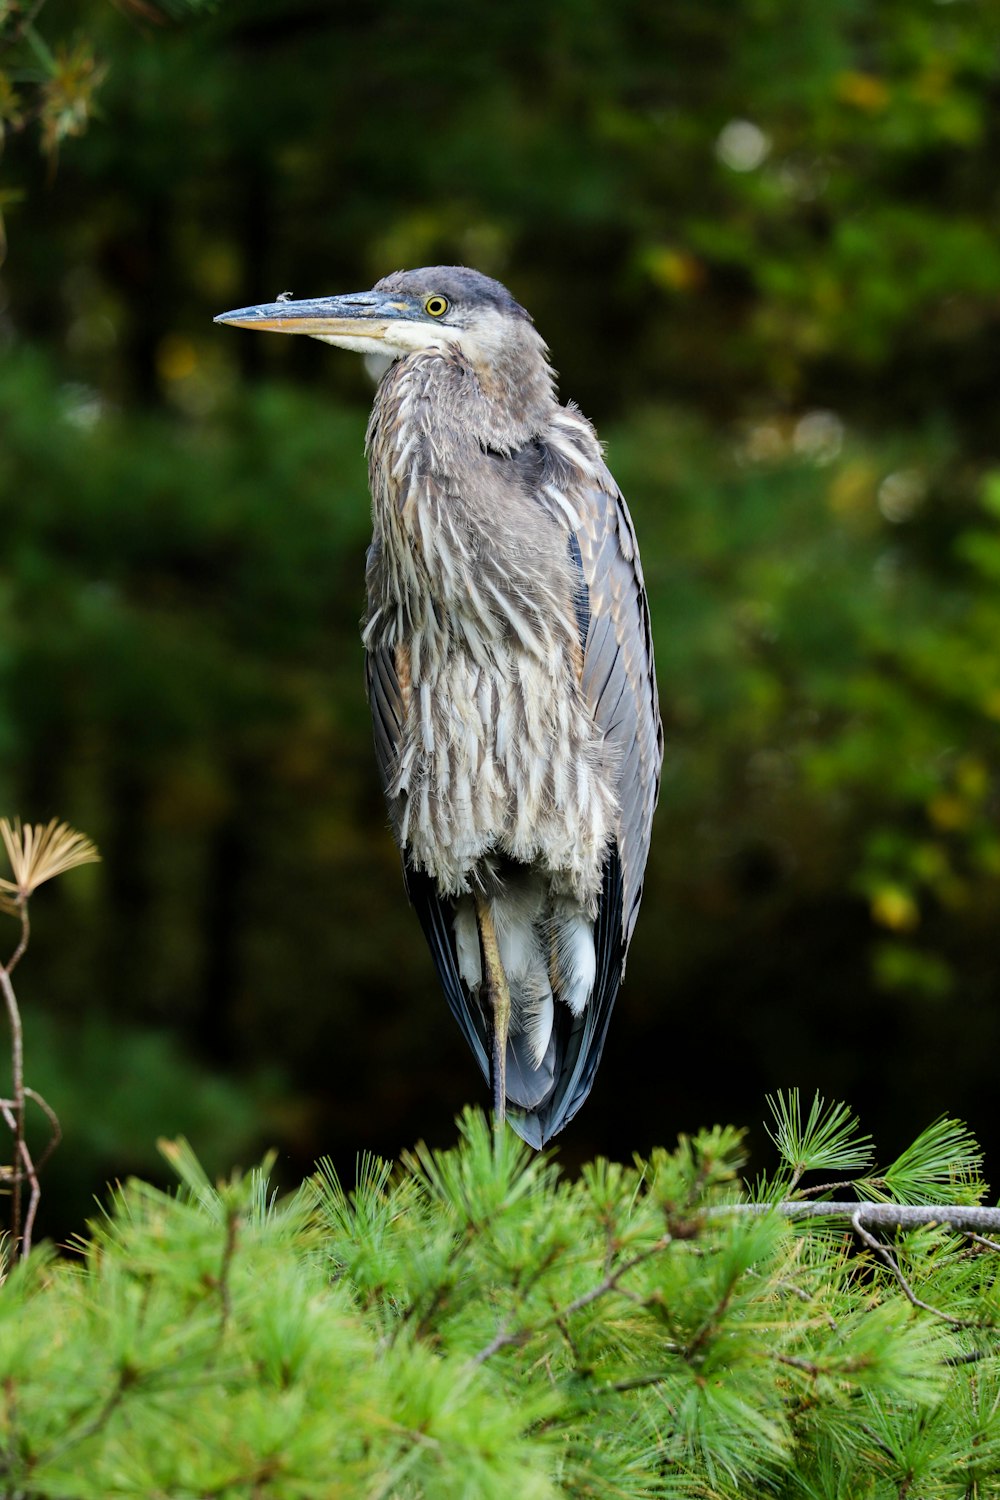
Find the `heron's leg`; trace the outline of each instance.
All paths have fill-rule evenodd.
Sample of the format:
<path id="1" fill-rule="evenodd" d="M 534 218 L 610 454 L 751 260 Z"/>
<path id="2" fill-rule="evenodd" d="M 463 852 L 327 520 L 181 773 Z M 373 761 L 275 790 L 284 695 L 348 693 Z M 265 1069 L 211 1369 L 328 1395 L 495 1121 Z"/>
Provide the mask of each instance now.
<path id="1" fill-rule="evenodd" d="M 506 1089 L 506 1054 L 511 1005 L 508 981 L 501 961 L 495 925 L 489 901 L 477 896 L 475 904 L 481 956 L 482 978 L 486 1002 L 492 1018 L 490 1070 L 495 1125 L 501 1126 L 505 1119 Z"/>

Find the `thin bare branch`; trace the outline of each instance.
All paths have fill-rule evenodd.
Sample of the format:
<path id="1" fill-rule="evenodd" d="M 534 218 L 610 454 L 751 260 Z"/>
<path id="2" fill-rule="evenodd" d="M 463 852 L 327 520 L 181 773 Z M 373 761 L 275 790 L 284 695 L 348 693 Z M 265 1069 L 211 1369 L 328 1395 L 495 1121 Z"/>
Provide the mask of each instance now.
<path id="1" fill-rule="evenodd" d="M 975 1243 L 996 1252 L 1000 1252 L 1000 1243 L 994 1240 L 970 1231 L 968 1231 L 968 1238 Z"/>
<path id="2" fill-rule="evenodd" d="M 28 902 L 26 897 L 18 897 L 15 906 L 21 925 L 19 941 L 6 965 L 6 973 L 10 976 L 27 949 L 30 939 L 30 922 Z"/>
<path id="3" fill-rule="evenodd" d="M 40 1107 L 50 1123 L 52 1132 L 44 1150 L 35 1164 L 35 1170 L 40 1173 L 43 1167 L 62 1140 L 62 1131 L 61 1124 L 55 1112 L 41 1094 L 26 1085 L 24 1089 L 25 1098 L 31 1100 Z"/>
<path id="4" fill-rule="evenodd" d="M 21 1157 L 24 1137 L 23 1031 L 19 1009 L 8 969 L 0 965 L 0 987 L 3 993 L 11 1034 L 12 1106 L 8 1120 L 14 1137 L 14 1171 L 12 1185 L 11 1231 L 13 1244 L 17 1246 L 21 1238 L 22 1174 L 16 1165 Z"/>
<path id="5" fill-rule="evenodd" d="M 668 1377 L 667 1373 L 662 1371 L 628 1377 L 604 1384 L 598 1389 L 601 1395 L 612 1393 L 624 1393 L 656 1386 L 662 1384 Z M 673 1408 L 667 1406 L 667 1410 L 672 1413 Z"/>
<path id="6" fill-rule="evenodd" d="M 35 1219 L 40 1196 L 40 1187 L 36 1168 L 26 1142 L 22 1140 L 20 1144 L 21 1157 L 24 1164 L 24 1174 L 29 1184 L 30 1192 L 27 1208 L 25 1215 L 20 1247 L 21 1258 L 26 1259 L 30 1253 Z"/>
<path id="7" fill-rule="evenodd" d="M 856 1218 L 867 1228 L 895 1228 L 908 1229 L 933 1225 L 946 1225 L 959 1232 L 971 1233 L 986 1230 L 1000 1231 L 1000 1207 L 993 1208 L 976 1205 L 906 1205 L 894 1203 L 844 1201 L 805 1202 L 798 1199 L 773 1203 L 735 1203 L 712 1206 L 702 1211 L 707 1217 L 719 1217 L 733 1214 L 756 1215 L 774 1212 L 790 1218 L 842 1217 L 852 1221 Z"/>
<path id="8" fill-rule="evenodd" d="M 515 1345 L 529 1338 L 536 1329 L 529 1327 L 524 1327 L 514 1330 L 509 1330 L 502 1327 L 490 1342 L 478 1351 L 469 1362 L 470 1366 L 477 1366 L 485 1362 L 501 1349 Z"/>
<path id="9" fill-rule="evenodd" d="M 48 1463 L 98 1434 L 105 1427 L 120 1404 L 126 1391 L 137 1382 L 137 1374 L 131 1367 L 125 1366 L 120 1369 L 114 1386 L 95 1416 L 71 1430 L 38 1457 L 37 1462 L 41 1464 Z"/>
<path id="10" fill-rule="evenodd" d="M 30 1253 L 33 1225 L 40 1194 L 36 1168 L 25 1140 L 21 1138 L 17 1145 L 15 1161 L 19 1157 L 23 1167 L 14 1166 L 9 1169 L 13 1192 L 17 1193 L 20 1206 L 20 1188 L 26 1180 L 31 1189 L 28 1207 L 24 1222 L 24 1230 L 19 1239 L 12 1236 L 12 1243 L 18 1247 L 18 1252 L 23 1260 Z M 0 1101 L 0 1114 L 16 1139 L 17 1121 L 12 1101 Z"/>
<path id="11" fill-rule="evenodd" d="M 800 1357 L 777 1352 L 774 1356 L 776 1362 L 803 1372 L 809 1375 L 814 1379 L 818 1378 L 823 1372 L 822 1367 L 815 1362 Z"/>
<path id="12" fill-rule="evenodd" d="M 802 1198 L 809 1198 L 821 1193 L 833 1191 L 843 1188 L 845 1184 L 843 1179 L 837 1181 L 814 1185 L 800 1190 Z M 882 1186 L 881 1179 L 866 1177 L 865 1182 L 878 1188 Z"/>
<path id="13" fill-rule="evenodd" d="M 916 1296 L 891 1253 L 878 1239 L 864 1228 L 859 1215 L 855 1214 L 852 1218 L 852 1225 L 857 1235 L 886 1265 L 892 1273 L 903 1293 L 912 1305 L 930 1313 L 956 1328 L 966 1328 L 978 1325 L 959 1319 L 924 1301 Z"/>

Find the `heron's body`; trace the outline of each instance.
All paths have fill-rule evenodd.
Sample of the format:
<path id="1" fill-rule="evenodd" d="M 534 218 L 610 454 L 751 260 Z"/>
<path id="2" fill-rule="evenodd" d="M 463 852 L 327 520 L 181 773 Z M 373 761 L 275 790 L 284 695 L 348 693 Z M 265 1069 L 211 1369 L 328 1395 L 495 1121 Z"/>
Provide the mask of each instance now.
<path id="1" fill-rule="evenodd" d="M 394 364 L 380 386 L 368 432 L 374 533 L 368 568 L 368 612 L 363 638 L 376 663 L 383 652 L 390 656 L 399 687 L 400 733 L 387 738 L 383 771 L 394 831 L 414 867 L 432 875 L 443 895 L 470 893 L 484 858 L 495 855 L 545 873 L 557 893 L 573 897 L 592 918 L 617 803 L 607 744 L 582 693 L 583 648 L 575 606 L 579 580 L 569 541 L 568 501 L 551 485 L 547 496 L 538 485 L 548 455 L 536 437 L 518 446 L 518 462 L 485 449 L 471 427 L 443 446 L 424 417 L 476 377 L 461 357 L 429 352 Z M 564 451 L 591 477 L 600 461 L 593 436 L 580 420 L 560 412 Z"/>
<path id="2" fill-rule="evenodd" d="M 491 1017 L 486 995 L 509 989 L 509 1019 L 503 1022 L 501 1075 L 516 1127 L 537 1146 L 573 1117 L 593 1083 L 637 910 L 660 769 L 661 741 L 646 601 L 631 522 L 590 425 L 575 409 L 559 406 L 543 345 L 527 316 L 500 285 L 462 268 L 432 268 L 388 277 L 370 294 L 329 302 L 341 316 L 329 333 L 308 304 L 285 303 L 226 316 L 234 321 L 306 332 L 357 348 L 394 347 L 397 356 L 380 383 L 367 433 L 373 517 L 364 638 L 379 771 L 409 890 L 428 937 L 447 998 L 485 1072 L 490 1073 Z M 374 313 L 443 303 L 455 322 L 407 320 L 405 333 L 388 320 L 388 335 L 360 331 Z"/>

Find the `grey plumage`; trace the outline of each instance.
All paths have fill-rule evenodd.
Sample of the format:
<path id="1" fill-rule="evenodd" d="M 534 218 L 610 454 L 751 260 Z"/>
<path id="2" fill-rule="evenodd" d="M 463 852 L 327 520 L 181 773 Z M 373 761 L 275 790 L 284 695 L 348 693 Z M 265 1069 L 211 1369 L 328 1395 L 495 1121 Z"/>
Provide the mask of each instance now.
<path id="1" fill-rule="evenodd" d="M 373 519 L 363 635 L 378 768 L 411 899 L 424 927 L 448 1002 L 485 1074 L 493 1073 L 497 1111 L 507 1097 L 516 1130 L 538 1147 L 571 1120 L 592 1085 L 638 911 L 663 752 L 648 610 L 632 523 L 591 426 L 574 406 L 559 406 L 545 348 L 528 315 L 500 284 L 466 268 L 436 267 L 387 276 L 372 292 L 305 303 L 281 302 L 224 315 L 222 321 L 313 335 L 350 348 L 394 357 L 378 388 L 367 436 Z M 509 991 L 509 1024 L 497 996 Z"/>

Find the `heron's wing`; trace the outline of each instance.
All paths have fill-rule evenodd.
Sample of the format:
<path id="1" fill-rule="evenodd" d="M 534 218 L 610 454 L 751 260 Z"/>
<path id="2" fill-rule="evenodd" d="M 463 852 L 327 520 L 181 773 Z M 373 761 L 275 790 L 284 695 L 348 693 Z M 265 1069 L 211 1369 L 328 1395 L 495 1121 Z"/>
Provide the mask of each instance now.
<path id="1" fill-rule="evenodd" d="M 635 926 L 659 785 L 663 741 L 656 687 L 649 609 L 635 534 L 625 500 L 604 464 L 569 465 L 557 449 L 543 494 L 559 495 L 561 504 L 552 508 L 570 529 L 569 546 L 584 585 L 575 609 L 583 643 L 582 690 L 609 747 L 618 800 L 616 839 L 622 874 L 622 940 L 626 950 Z M 581 417 L 570 419 L 591 435 Z"/>
<path id="2" fill-rule="evenodd" d="M 391 648 L 378 646 L 367 649 L 365 661 L 366 689 L 371 713 L 377 764 L 381 786 L 386 799 L 390 801 L 390 790 L 396 774 L 404 719 L 404 710 L 394 653 Z"/>
<path id="3" fill-rule="evenodd" d="M 563 1005 L 556 1005 L 553 1039 L 557 1048 L 556 1083 L 547 1100 L 534 1112 L 512 1112 L 512 1124 L 532 1145 L 541 1146 L 571 1120 L 589 1095 L 600 1060 L 640 903 L 662 761 L 662 728 L 658 705 L 648 604 L 635 535 L 626 503 L 601 458 L 590 426 L 573 411 L 565 414 L 564 431 L 570 441 L 541 445 L 541 471 L 530 475 L 539 501 L 566 529 L 568 549 L 580 582 L 573 604 L 582 650 L 581 689 L 610 750 L 618 804 L 614 841 L 606 860 L 594 931 L 596 977 L 591 999 L 578 1018 Z M 580 444 L 580 463 L 569 460 L 577 439 Z"/>
<path id="4" fill-rule="evenodd" d="M 448 1004 L 485 1076 L 489 1079 L 488 1040 L 481 1009 L 473 1000 L 459 973 L 453 926 L 454 903 L 441 897 L 432 878 L 424 872 L 414 870 L 403 857 L 403 874 L 407 893 L 420 921 Z M 366 653 L 366 684 L 372 719 L 376 757 L 382 789 L 390 805 L 400 749 L 404 717 L 404 706 L 394 650 L 383 645 L 371 644 Z"/>
<path id="5" fill-rule="evenodd" d="M 626 951 L 636 923 L 650 841 L 653 814 L 658 796 L 663 743 L 657 695 L 648 604 L 634 532 L 625 501 L 611 481 L 611 489 L 591 489 L 581 496 L 581 527 L 577 536 L 589 598 L 590 614 L 582 677 L 583 692 L 613 753 L 618 800 L 617 841 L 622 870 L 622 937 Z"/>
<path id="6" fill-rule="evenodd" d="M 481 1007 L 472 998 L 459 972 L 454 933 L 454 902 L 440 896 L 432 877 L 409 866 L 404 857 L 404 879 L 408 896 L 421 924 L 449 1007 L 478 1063 L 481 1071 L 488 1082 L 490 1077 L 489 1040 Z"/>

